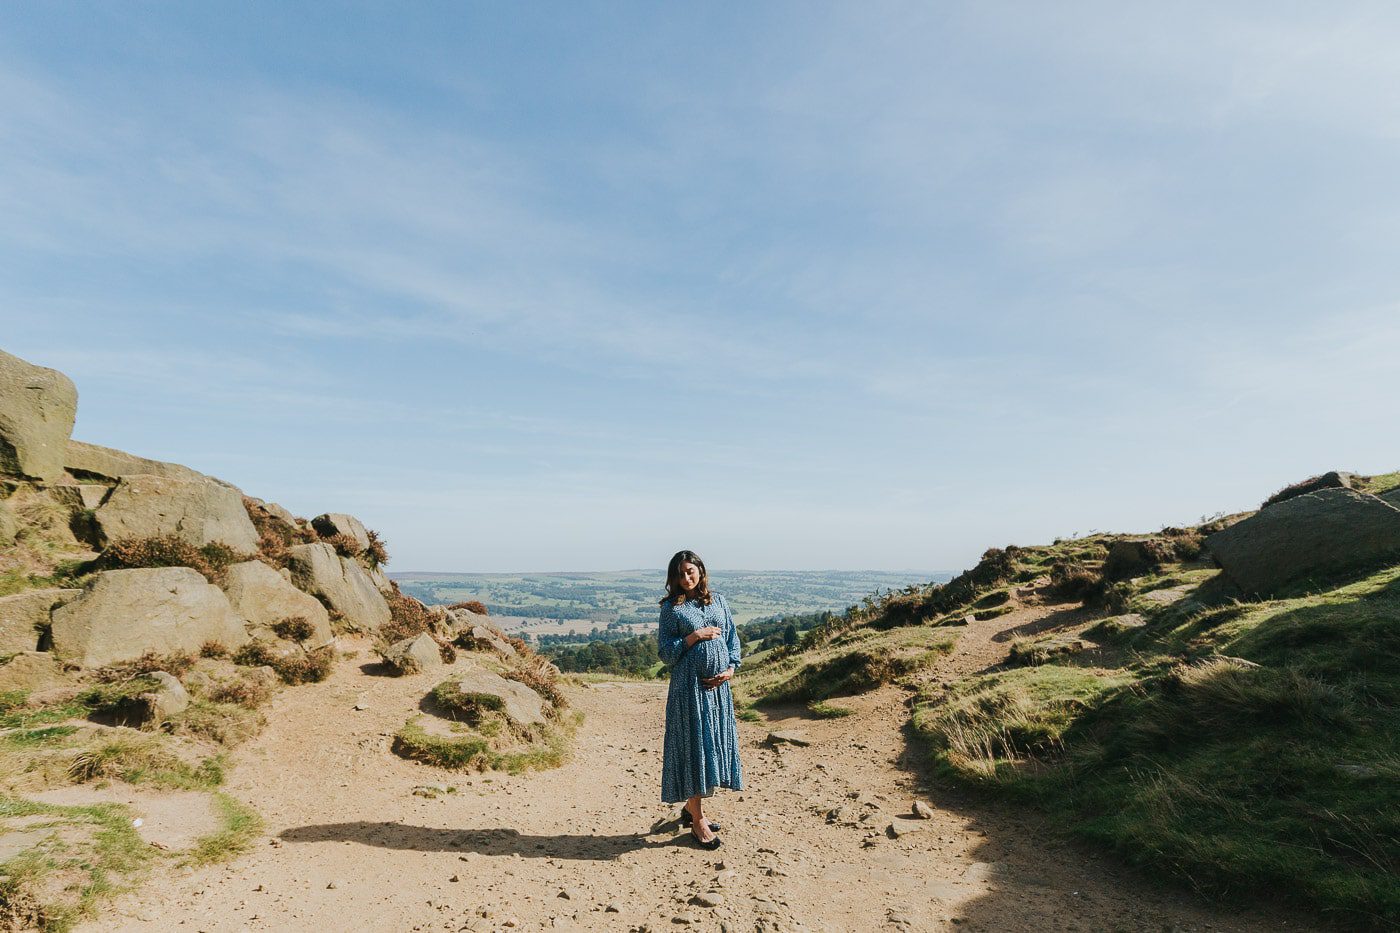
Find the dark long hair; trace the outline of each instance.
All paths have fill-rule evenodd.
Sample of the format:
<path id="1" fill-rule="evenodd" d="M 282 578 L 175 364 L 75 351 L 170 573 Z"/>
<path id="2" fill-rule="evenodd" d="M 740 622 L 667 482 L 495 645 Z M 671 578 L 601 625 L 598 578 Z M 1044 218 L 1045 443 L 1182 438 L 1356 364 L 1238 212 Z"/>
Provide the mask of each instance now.
<path id="1" fill-rule="evenodd" d="M 689 550 L 683 550 L 676 553 L 668 563 L 666 586 L 667 595 L 660 601 L 663 603 L 673 599 L 677 606 L 689 599 L 693 599 L 702 606 L 709 606 L 713 599 L 709 586 L 708 576 L 704 563 L 698 555 Z M 680 582 L 681 566 L 684 562 L 694 564 L 700 572 L 700 577 L 693 596 L 688 598 Z"/>

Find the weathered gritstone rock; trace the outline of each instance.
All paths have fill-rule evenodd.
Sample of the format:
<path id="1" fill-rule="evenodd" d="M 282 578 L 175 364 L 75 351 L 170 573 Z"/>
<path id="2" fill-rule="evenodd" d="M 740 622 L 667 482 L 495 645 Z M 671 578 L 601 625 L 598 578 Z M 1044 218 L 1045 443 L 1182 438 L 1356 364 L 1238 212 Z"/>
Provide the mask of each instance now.
<path id="1" fill-rule="evenodd" d="M 518 653 L 501 632 L 485 622 L 486 616 L 476 614 L 464 609 L 447 610 L 451 629 L 462 646 L 470 650 L 493 651 L 504 657 L 515 657 Z"/>
<path id="2" fill-rule="evenodd" d="M 5 597 L 0 597 L 0 656 L 26 651 L 34 651 L 38 648 L 41 633 L 49 627 L 53 608 L 73 599 L 82 593 L 82 589 L 47 588 L 27 591 Z"/>
<path id="3" fill-rule="evenodd" d="M 293 527 L 297 526 L 297 518 L 286 508 L 275 502 L 261 502 L 262 507 L 270 514 L 274 517 Z"/>
<path id="4" fill-rule="evenodd" d="M 1400 486 L 1398 486 L 1384 493 L 1380 497 L 1386 502 L 1400 509 Z"/>
<path id="5" fill-rule="evenodd" d="M 392 592 L 393 588 L 389 579 L 379 568 L 367 568 L 366 572 L 372 582 L 375 586 L 382 594 Z"/>
<path id="6" fill-rule="evenodd" d="M 94 510 L 100 507 L 110 493 L 111 487 L 100 484 L 80 484 L 70 484 L 52 485 L 46 488 L 50 498 L 72 512 L 87 510 Z"/>
<path id="7" fill-rule="evenodd" d="M 197 546 L 220 542 L 240 553 L 254 553 L 260 538 L 243 505 L 241 495 L 236 489 L 204 479 L 194 480 L 146 475 L 134 475 L 123 478 L 96 514 L 99 529 L 107 541 L 168 535 L 176 535 Z"/>
<path id="8" fill-rule="evenodd" d="M 344 616 L 350 624 L 366 630 L 376 630 L 391 620 L 389 606 L 364 569 L 354 560 L 341 558 L 329 544 L 318 542 L 289 548 L 289 569 L 294 583 L 303 590 L 317 597 Z"/>
<path id="9" fill-rule="evenodd" d="M 41 481 L 55 481 L 63 474 L 65 449 L 71 435 L 76 413 L 77 391 L 72 381 L 56 370 L 34 365 L 0 350 L 0 473 L 22 476 Z"/>
<path id="10" fill-rule="evenodd" d="M 425 633 L 395 643 L 381 652 L 384 660 L 400 674 L 413 674 L 441 667 L 443 663 L 437 642 L 429 635 Z"/>
<path id="11" fill-rule="evenodd" d="M 271 634 L 273 625 L 282 620 L 300 617 L 311 623 L 315 631 L 306 644 L 315 648 L 327 644 L 333 639 L 328 611 L 316 598 L 296 588 L 276 570 L 260 561 L 249 561 L 230 566 L 223 588 L 235 612 L 249 623 L 250 634 Z"/>
<path id="12" fill-rule="evenodd" d="M 63 458 L 63 466 L 72 474 L 80 479 L 94 479 L 108 484 L 116 482 L 125 476 L 140 475 L 150 475 L 178 479 L 206 481 L 225 486 L 229 484 L 182 465 L 140 457 L 115 449 L 69 439 Z"/>
<path id="13" fill-rule="evenodd" d="M 477 693 L 495 696 L 502 700 L 504 713 L 514 724 L 522 726 L 543 725 L 546 721 L 544 699 L 530 687 L 480 667 L 476 667 L 455 676 L 463 693 Z"/>
<path id="14" fill-rule="evenodd" d="M 150 650 L 158 653 L 187 652 L 196 655 L 207 641 L 233 649 L 248 641 L 244 625 L 223 593 L 192 568 L 174 567 L 109 571 L 98 574 L 81 595 L 53 611 L 52 617 L 53 652 L 58 658 L 90 669 L 137 658 Z"/>
<path id="15" fill-rule="evenodd" d="M 48 652 L 25 651 L 17 654 L 0 668 L 0 692 L 23 690 L 35 692 L 66 684 L 62 666 L 57 658 Z"/>
<path id="16" fill-rule="evenodd" d="M 1226 574 L 1247 596 L 1269 596 L 1286 584 L 1313 576 L 1357 569 L 1400 555 L 1400 509 L 1377 497 L 1345 489 L 1324 489 L 1281 501 L 1232 526 L 1206 538 L 1206 545 Z"/>
<path id="17" fill-rule="evenodd" d="M 323 537 L 331 537 L 342 534 L 353 538 L 361 550 L 367 549 L 371 545 L 367 530 L 363 524 L 353 516 L 342 513 L 326 513 L 312 519 L 312 527 Z"/>

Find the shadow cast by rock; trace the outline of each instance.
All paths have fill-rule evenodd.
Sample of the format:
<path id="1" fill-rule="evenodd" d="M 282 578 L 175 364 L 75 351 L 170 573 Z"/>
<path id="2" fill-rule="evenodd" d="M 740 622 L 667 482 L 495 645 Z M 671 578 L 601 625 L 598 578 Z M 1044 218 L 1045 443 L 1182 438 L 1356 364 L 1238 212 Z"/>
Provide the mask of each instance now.
<path id="1" fill-rule="evenodd" d="M 284 842 L 350 842 L 383 848 L 429 852 L 438 851 L 473 852 L 484 855 L 607 861 L 637 850 L 686 844 L 686 834 L 660 840 L 650 839 L 664 827 L 677 824 L 677 820 L 665 820 L 653 826 L 650 833 L 606 835 L 529 835 L 510 828 L 445 829 L 386 822 L 360 821 L 330 824 L 316 824 L 290 828 L 279 835 Z"/>

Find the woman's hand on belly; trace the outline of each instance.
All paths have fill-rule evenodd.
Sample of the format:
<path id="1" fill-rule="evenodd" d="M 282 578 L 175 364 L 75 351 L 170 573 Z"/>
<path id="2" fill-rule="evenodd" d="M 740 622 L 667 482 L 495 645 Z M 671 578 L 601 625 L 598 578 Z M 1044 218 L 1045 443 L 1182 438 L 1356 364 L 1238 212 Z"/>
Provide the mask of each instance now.
<path id="1" fill-rule="evenodd" d="M 718 627 L 712 626 L 705 626 L 694 631 L 686 636 L 685 640 L 687 645 L 692 647 L 697 643 L 701 641 L 710 640 L 720 636 L 721 631 Z"/>
<path id="2" fill-rule="evenodd" d="M 726 682 L 732 678 L 733 674 L 732 666 L 714 677 L 702 679 L 701 682 L 706 685 L 707 689 L 712 689 Z"/>

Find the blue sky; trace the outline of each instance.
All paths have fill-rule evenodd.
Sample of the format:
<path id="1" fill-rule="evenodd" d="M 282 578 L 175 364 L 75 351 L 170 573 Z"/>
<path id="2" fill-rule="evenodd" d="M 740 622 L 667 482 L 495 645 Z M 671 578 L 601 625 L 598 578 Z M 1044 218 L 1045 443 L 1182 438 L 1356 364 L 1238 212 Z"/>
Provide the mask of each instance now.
<path id="1" fill-rule="evenodd" d="M 1326 469 L 1400 469 L 1395 399 L 1400 398 L 1400 12 L 1391 4 L 814 4 L 279 4 L 4 4 L 0 15 L 0 347 L 70 374 L 81 390 L 77 437 L 195 466 L 303 513 L 351 510 L 388 538 L 395 570 L 603 569 L 656 566 L 681 546 L 699 550 L 713 567 L 960 569 L 987 547 L 1098 530 L 1146 530 L 1253 505 L 1281 484 Z"/>

